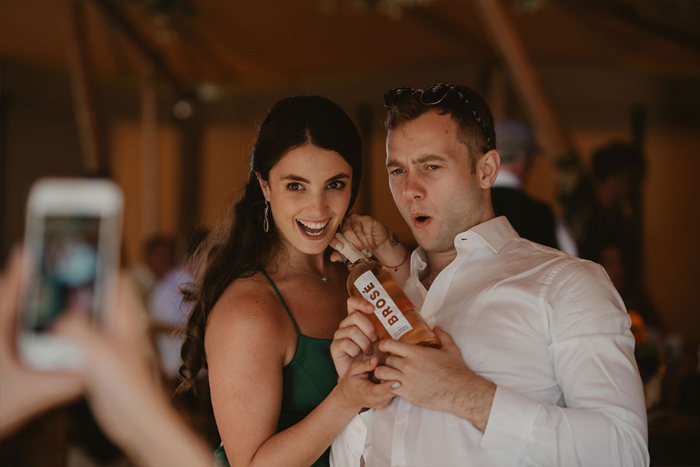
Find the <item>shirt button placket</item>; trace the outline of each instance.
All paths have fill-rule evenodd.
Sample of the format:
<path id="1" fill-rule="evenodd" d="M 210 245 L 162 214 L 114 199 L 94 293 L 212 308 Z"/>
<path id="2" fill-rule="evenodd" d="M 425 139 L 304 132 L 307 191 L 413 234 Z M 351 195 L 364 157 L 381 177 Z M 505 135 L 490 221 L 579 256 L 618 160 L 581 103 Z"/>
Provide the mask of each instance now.
<path id="1" fill-rule="evenodd" d="M 395 418 L 393 438 L 392 441 L 392 448 L 391 463 L 392 467 L 406 467 L 405 439 L 408 417 L 408 412 L 410 405 L 406 400 L 402 399 L 399 402 L 397 409 L 397 414 Z"/>

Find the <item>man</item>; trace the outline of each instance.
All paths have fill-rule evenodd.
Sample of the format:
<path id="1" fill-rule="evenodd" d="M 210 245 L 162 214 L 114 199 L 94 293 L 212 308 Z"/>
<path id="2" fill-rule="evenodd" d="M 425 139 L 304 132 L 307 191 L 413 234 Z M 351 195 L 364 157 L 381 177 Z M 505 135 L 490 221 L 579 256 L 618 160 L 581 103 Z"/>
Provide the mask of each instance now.
<path id="1" fill-rule="evenodd" d="M 633 356 L 634 342 L 624 305 L 600 266 L 541 246 L 518 236 L 504 217 L 495 218 L 489 193 L 500 167 L 491 114 L 483 99 L 465 86 L 436 85 L 423 91 L 404 88 L 387 93 L 387 166 L 393 198 L 420 246 L 411 256 L 410 273 L 403 287 L 442 341 L 442 349 L 418 347 L 391 340 L 380 341 L 379 350 L 392 354 L 373 372 L 377 379 L 394 382 L 396 396 L 387 410 L 368 410 L 355 417 L 333 444 L 332 459 L 335 466 L 359 465 L 362 458 L 367 466 L 544 465 L 648 465 L 646 418 L 642 386 Z M 373 307 L 361 298 L 348 299 L 349 315 L 336 333 L 331 348 L 340 378 L 354 357 L 371 352 L 377 337 L 367 315 Z M 403 253 L 387 254 L 394 239 L 378 242 L 377 221 L 363 231 L 379 245 L 372 251 L 378 259 L 392 265 Z"/>
<path id="2" fill-rule="evenodd" d="M 491 195 L 495 216 L 505 215 L 510 223 L 520 236 L 537 243 L 554 248 L 559 248 L 556 236 L 555 221 L 551 208 L 546 204 L 534 199 L 523 191 L 522 187 L 526 180 L 534 156 L 538 150 L 531 131 L 527 125 L 517 121 L 507 120 L 496 122 L 495 130 L 498 141 L 498 151 L 501 163 L 498 175 L 491 189 Z"/>

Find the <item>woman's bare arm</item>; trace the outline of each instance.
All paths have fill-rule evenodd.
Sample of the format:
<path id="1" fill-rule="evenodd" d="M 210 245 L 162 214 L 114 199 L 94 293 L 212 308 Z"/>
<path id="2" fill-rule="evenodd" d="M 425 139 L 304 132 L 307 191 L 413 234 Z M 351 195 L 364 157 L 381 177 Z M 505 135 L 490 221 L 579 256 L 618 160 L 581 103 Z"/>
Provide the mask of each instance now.
<path id="1" fill-rule="evenodd" d="M 236 466 L 309 465 L 319 458 L 355 414 L 364 406 L 387 406 L 391 399 L 391 381 L 378 385 L 370 382 L 365 375 L 376 366 L 376 361 L 357 362 L 342 381 L 317 408 L 297 424 L 279 433 L 275 433 L 281 408 L 282 390 L 282 370 L 286 357 L 284 322 L 280 317 L 277 298 L 266 298 L 252 291 L 238 293 L 229 289 L 214 307 L 207 328 L 206 345 L 213 408 L 229 463 Z"/>

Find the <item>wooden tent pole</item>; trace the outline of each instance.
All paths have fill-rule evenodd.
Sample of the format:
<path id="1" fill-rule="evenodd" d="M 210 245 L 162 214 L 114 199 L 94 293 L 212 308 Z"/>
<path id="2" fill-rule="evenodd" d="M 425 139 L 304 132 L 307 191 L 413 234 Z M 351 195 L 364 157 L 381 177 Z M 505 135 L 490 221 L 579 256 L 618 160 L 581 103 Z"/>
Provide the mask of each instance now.
<path id="1" fill-rule="evenodd" d="M 89 175 L 100 174 L 107 169 L 102 166 L 99 151 L 96 117 L 94 108 L 93 91 L 89 64 L 83 12 L 83 3 L 77 0 L 66 3 L 64 37 L 71 81 L 75 115 L 82 155 L 84 172 Z"/>
<path id="2" fill-rule="evenodd" d="M 141 216 L 143 239 L 157 233 L 159 226 L 159 191 L 160 193 L 157 135 L 158 127 L 158 119 L 157 110 L 158 104 L 155 73 L 152 66 L 146 65 L 143 74 L 141 89 L 141 135 L 142 185 L 142 207 Z"/>
<path id="3" fill-rule="evenodd" d="M 156 46 L 152 45 L 146 37 L 135 27 L 131 23 L 124 14 L 120 6 L 120 2 L 106 1 L 97 1 L 92 3 L 102 11 L 106 18 L 118 26 L 125 36 L 135 46 L 138 51 L 148 62 L 152 64 L 159 76 L 166 80 L 169 83 L 178 91 L 186 88 L 185 84 L 181 81 L 176 72 L 172 69 Z"/>
<path id="4" fill-rule="evenodd" d="M 550 147 L 556 158 L 568 153 L 574 148 L 570 137 L 555 111 L 545 91 L 541 81 L 525 50 L 510 18 L 507 14 L 500 0 L 476 0 L 475 4 L 486 26 L 493 43 L 505 60 L 507 68 L 512 77 L 513 84 L 529 110 L 537 126 L 543 130 L 547 140 L 544 145 Z"/>
<path id="5" fill-rule="evenodd" d="M 374 130 L 374 115 L 373 107 L 368 104 L 363 104 L 358 108 L 357 117 L 358 129 L 362 140 L 363 150 L 362 158 L 363 160 L 363 175 L 359 189 L 358 198 L 355 204 L 356 210 L 358 213 L 366 215 L 372 213 L 373 204 L 372 199 L 371 186 L 372 168 L 370 160 L 372 145 L 372 138 Z"/>
<path id="6" fill-rule="evenodd" d="M 179 235 L 188 243 L 194 230 L 199 226 L 200 222 L 202 156 L 202 145 L 204 129 L 201 113 L 200 103 L 192 96 L 181 98 L 181 103 L 189 105 L 190 113 L 179 117 L 178 125 L 180 137 L 180 157 L 179 161 L 181 168 L 180 183 L 181 187 L 180 192 Z"/>

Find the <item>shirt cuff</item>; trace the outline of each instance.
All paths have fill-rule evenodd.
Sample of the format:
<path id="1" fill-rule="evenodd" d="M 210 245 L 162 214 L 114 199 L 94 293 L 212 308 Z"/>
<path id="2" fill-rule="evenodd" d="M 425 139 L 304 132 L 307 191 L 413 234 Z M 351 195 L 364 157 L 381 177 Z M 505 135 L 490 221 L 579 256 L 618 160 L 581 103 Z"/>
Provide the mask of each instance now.
<path id="1" fill-rule="evenodd" d="M 543 404 L 502 386 L 497 386 L 486 428 L 480 444 L 485 449 L 494 449 L 505 453 L 512 457 L 516 463 L 523 457 L 527 444 L 531 440 L 534 422 Z"/>
<path id="2" fill-rule="evenodd" d="M 361 457 L 364 451 L 368 430 L 374 415 L 374 410 L 371 409 L 354 417 L 335 439 L 331 445 L 330 462 L 331 467 L 340 467 L 359 466 Z"/>

